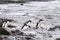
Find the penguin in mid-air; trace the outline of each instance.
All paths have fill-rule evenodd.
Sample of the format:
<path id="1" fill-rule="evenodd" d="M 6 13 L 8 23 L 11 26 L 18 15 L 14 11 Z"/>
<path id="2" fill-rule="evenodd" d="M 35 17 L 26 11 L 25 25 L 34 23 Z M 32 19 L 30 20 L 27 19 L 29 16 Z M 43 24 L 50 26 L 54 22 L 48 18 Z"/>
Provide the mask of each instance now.
<path id="1" fill-rule="evenodd" d="M 25 26 L 27 29 L 27 27 L 31 28 L 30 24 L 31 22 L 31 20 L 29 20 L 25 22 L 21 29 L 21 30 L 24 29 Z"/>

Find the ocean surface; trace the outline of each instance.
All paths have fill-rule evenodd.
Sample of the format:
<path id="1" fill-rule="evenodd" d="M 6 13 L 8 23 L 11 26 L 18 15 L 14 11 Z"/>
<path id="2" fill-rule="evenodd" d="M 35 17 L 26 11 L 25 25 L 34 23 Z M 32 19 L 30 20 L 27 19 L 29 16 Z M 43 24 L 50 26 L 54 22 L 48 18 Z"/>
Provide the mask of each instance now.
<path id="1" fill-rule="evenodd" d="M 23 25 L 23 23 L 27 21 L 27 20 L 31 20 L 33 22 L 30 24 L 31 26 L 32 27 L 26 30 L 23 30 L 23 32 L 28 34 L 29 33 L 31 32 L 36 34 L 36 36 L 32 37 L 30 38 L 32 39 L 29 39 L 30 40 L 57 40 L 55 39 L 60 38 L 60 29 L 58 28 L 57 28 L 53 31 L 48 31 L 49 28 L 52 28 L 57 25 L 58 26 L 60 26 L 60 1 L 55 1 L 45 2 L 41 2 L 34 1 L 30 2 L 24 3 L 23 4 L 22 6 L 21 3 L 14 3 L 4 4 L 0 4 L 0 18 L 4 18 L 13 19 L 16 21 L 15 23 L 13 22 L 14 25 L 17 25 L 17 27 L 12 30 L 19 29 L 20 30 Z M 28 40 L 28 39 L 26 39 L 25 36 L 15 35 L 17 36 L 11 36 L 11 35 L 7 37 L 8 38 L 4 40 L 27 40 Z M 42 26 L 44 29 L 39 28 L 41 29 L 34 29 L 34 27 L 35 27 L 37 22 L 38 22 L 39 19 L 43 19 L 42 23 L 41 21 Z"/>

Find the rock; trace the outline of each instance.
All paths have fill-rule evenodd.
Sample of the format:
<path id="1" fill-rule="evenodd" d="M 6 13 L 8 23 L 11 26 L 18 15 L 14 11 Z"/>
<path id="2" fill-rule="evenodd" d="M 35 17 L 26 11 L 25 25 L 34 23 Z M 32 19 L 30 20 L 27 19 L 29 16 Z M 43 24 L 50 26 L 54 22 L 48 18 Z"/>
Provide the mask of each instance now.
<path id="1" fill-rule="evenodd" d="M 24 38 L 27 40 L 31 40 L 31 37 L 28 36 Z"/>
<path id="2" fill-rule="evenodd" d="M 0 35 L 10 35 L 10 33 L 6 30 L 5 29 L 0 27 Z"/>
<path id="3" fill-rule="evenodd" d="M 0 37 L 0 40 L 3 40 L 3 37 Z"/>
<path id="4" fill-rule="evenodd" d="M 49 31 L 54 31 L 54 28 L 49 28 L 48 32 Z"/>
<path id="5" fill-rule="evenodd" d="M 52 35 L 50 34 L 48 34 L 49 38 L 52 38 Z"/>
<path id="6" fill-rule="evenodd" d="M 8 25 L 9 28 L 15 28 L 17 26 L 12 25 Z"/>
<path id="7" fill-rule="evenodd" d="M 23 35 L 23 32 L 22 32 L 18 30 L 14 30 L 16 31 L 11 31 L 13 35 Z"/>
<path id="8" fill-rule="evenodd" d="M 56 38 L 55 40 L 60 40 L 60 38 Z"/>
<path id="9" fill-rule="evenodd" d="M 54 30 L 58 28 L 59 30 L 60 28 L 60 26 L 58 25 L 57 25 L 54 27 L 49 29 L 48 31 L 56 31 Z"/>

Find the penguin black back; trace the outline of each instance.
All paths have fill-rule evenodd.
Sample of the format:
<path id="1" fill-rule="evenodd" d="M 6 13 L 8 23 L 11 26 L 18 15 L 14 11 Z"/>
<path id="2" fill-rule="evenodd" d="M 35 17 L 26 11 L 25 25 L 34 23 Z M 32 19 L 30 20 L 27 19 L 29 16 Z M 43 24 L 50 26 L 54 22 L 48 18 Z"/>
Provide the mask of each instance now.
<path id="1" fill-rule="evenodd" d="M 27 23 L 32 22 L 30 21 L 32 20 L 28 20 L 28 21 L 25 22 Z"/>

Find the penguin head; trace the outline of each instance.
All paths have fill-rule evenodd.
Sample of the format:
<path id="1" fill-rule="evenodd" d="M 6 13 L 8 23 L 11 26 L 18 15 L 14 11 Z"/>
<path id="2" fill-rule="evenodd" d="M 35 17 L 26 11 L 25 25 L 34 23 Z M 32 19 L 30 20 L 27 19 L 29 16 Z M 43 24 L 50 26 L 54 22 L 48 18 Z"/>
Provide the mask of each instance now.
<path id="1" fill-rule="evenodd" d="M 31 20 L 27 21 L 31 23 Z"/>
<path id="2" fill-rule="evenodd" d="M 44 20 L 42 19 L 40 19 L 39 22 Z"/>

